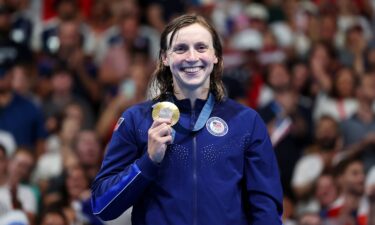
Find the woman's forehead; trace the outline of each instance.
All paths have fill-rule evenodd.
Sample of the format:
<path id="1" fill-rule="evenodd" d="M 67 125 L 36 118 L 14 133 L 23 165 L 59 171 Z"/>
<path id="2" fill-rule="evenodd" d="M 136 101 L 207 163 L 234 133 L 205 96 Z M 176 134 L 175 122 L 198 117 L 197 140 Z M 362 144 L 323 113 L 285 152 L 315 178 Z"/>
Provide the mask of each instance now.
<path id="1" fill-rule="evenodd" d="M 212 34 L 210 32 L 206 27 L 198 23 L 196 23 L 180 28 L 174 32 L 172 43 L 170 39 L 173 33 L 173 31 L 168 34 L 167 37 L 167 42 L 169 48 L 169 44 L 174 45 L 174 44 L 183 43 L 197 42 L 201 42 L 209 44 L 212 44 L 213 42 Z"/>

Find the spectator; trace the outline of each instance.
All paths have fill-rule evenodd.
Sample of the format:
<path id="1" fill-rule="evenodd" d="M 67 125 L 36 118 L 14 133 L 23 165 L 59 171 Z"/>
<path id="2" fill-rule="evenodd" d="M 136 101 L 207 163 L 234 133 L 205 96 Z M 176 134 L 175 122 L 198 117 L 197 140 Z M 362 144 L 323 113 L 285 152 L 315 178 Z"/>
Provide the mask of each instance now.
<path id="1" fill-rule="evenodd" d="M 357 112 L 349 119 L 344 121 L 340 124 L 344 142 L 345 151 L 349 154 L 361 154 L 363 158 L 366 171 L 375 163 L 375 155 L 373 149 L 374 143 L 375 121 L 375 117 L 374 112 L 372 107 L 375 100 L 375 74 L 366 74 L 360 79 L 360 83 L 357 89 L 357 97 L 359 106 Z"/>
<path id="2" fill-rule="evenodd" d="M 2 162 L 2 167 L 1 171 L 2 182 L 4 182 L 0 184 L 0 204 L 3 208 L 6 213 L 15 210 L 21 210 L 26 214 L 31 224 L 34 220 L 37 213 L 37 200 L 30 186 L 20 184 L 30 170 L 33 163 L 32 157 L 29 152 L 25 151 L 18 151 L 8 161 L 5 156 L 5 152 L 2 150 L 0 154 L 4 154 Z"/>
<path id="3" fill-rule="evenodd" d="M 73 101 L 66 105 L 66 106 L 63 110 L 63 116 L 68 118 L 72 118 L 76 120 L 80 127 L 84 129 L 89 129 L 93 127 L 94 121 L 94 117 L 92 113 L 86 107 L 85 109 L 86 106 L 76 99 L 73 100 Z"/>
<path id="4" fill-rule="evenodd" d="M 84 169 L 79 166 L 77 167 L 73 167 L 68 169 L 65 183 L 65 187 L 67 191 L 68 205 L 74 210 L 75 218 L 75 222 L 82 223 L 86 223 L 94 225 L 101 225 L 103 224 L 98 218 L 93 215 L 91 207 L 91 200 L 90 202 L 91 193 L 89 187 L 90 183 Z"/>
<path id="5" fill-rule="evenodd" d="M 227 53 L 224 52 L 225 63 L 228 65 L 224 68 L 223 81 L 227 91 L 228 96 L 233 99 L 246 105 L 250 105 L 254 108 L 258 108 L 258 98 L 261 93 L 264 82 L 262 75 L 261 67 L 257 56 L 258 52 L 258 49 L 250 43 L 250 46 L 243 46 L 235 51 L 227 50 Z M 254 39 L 261 39 L 258 37 Z"/>
<path id="6" fill-rule="evenodd" d="M 309 67 L 312 78 L 312 90 L 311 95 L 315 97 L 317 95 L 321 92 L 325 93 L 329 93 L 332 89 L 332 75 L 336 70 L 338 66 L 334 47 L 332 45 L 321 42 L 317 42 L 312 48 L 308 56 Z"/>
<path id="7" fill-rule="evenodd" d="M 324 13 L 320 15 L 319 20 L 319 24 L 322 24 L 319 26 L 319 30 L 317 34 L 319 37 L 319 41 L 321 41 L 330 45 L 332 45 L 335 43 L 336 35 L 337 31 L 336 16 L 334 13 L 326 12 L 322 12 Z M 330 6 L 327 6 L 327 12 L 329 10 L 335 11 L 334 6 L 330 5 Z M 328 7 L 330 7 L 330 9 L 328 9 Z"/>
<path id="8" fill-rule="evenodd" d="M 48 20 L 45 24 L 41 24 L 41 27 L 36 27 L 35 31 L 33 35 L 33 48 L 35 52 L 55 53 L 58 48 L 59 39 L 58 35 L 59 31 L 59 27 L 61 23 L 68 22 L 76 23 L 78 26 L 78 31 L 80 38 L 82 42 L 82 49 L 85 54 L 92 54 L 93 42 L 90 29 L 82 20 L 79 14 L 79 5 L 78 1 L 74 0 L 56 0 L 54 5 L 56 10 L 57 14 L 56 16 Z"/>
<path id="9" fill-rule="evenodd" d="M 36 69 L 34 64 L 20 63 L 19 63 L 14 66 L 13 72 L 12 87 L 12 88 L 16 93 L 22 96 L 27 98 L 32 101 L 37 105 L 41 105 L 41 101 L 38 97 L 34 92 L 34 89 L 36 81 Z"/>
<path id="10" fill-rule="evenodd" d="M 330 79 L 332 84 L 331 89 L 328 93 L 323 91 L 317 96 L 314 111 L 314 118 L 315 120 L 319 119 L 322 115 L 327 115 L 332 117 L 339 121 L 342 121 L 349 118 L 356 112 L 358 107 L 358 103 L 355 98 L 355 94 L 357 83 L 358 78 L 354 71 L 347 67 L 342 67 L 336 72 L 334 78 Z"/>
<path id="11" fill-rule="evenodd" d="M 115 43 L 109 49 L 102 63 L 102 67 L 100 69 L 100 73 L 99 77 L 102 84 L 108 87 L 115 86 L 119 84 L 123 80 L 130 76 L 130 68 L 132 64 L 132 59 L 134 51 L 143 51 L 147 57 L 151 50 L 150 41 L 149 37 L 146 36 L 141 33 L 141 28 L 139 24 L 139 19 L 138 15 L 134 12 L 124 12 L 120 19 L 120 27 L 121 31 L 120 35 L 112 37 L 118 39 L 117 41 L 113 40 Z"/>
<path id="12" fill-rule="evenodd" d="M 57 32 L 58 41 L 56 47 L 56 51 L 52 54 L 45 53 L 39 60 L 38 64 L 41 73 L 45 75 L 50 75 L 55 67 L 61 66 L 73 72 L 73 89 L 74 93 L 92 104 L 93 108 L 97 104 L 100 96 L 99 87 L 95 81 L 96 73 L 96 67 L 91 58 L 85 55 L 83 49 L 83 43 L 79 31 L 79 23 L 72 21 L 64 21 L 59 24 Z"/>
<path id="13" fill-rule="evenodd" d="M 266 68 L 265 81 L 266 84 L 262 86 L 258 100 L 258 107 L 261 108 L 265 106 L 274 100 L 274 90 L 280 89 L 284 89 L 284 88 L 289 86 L 291 82 L 291 76 L 288 70 L 288 69 L 284 63 L 271 63 L 273 64 L 269 64 Z"/>
<path id="14" fill-rule="evenodd" d="M 50 189 L 51 184 L 59 186 L 63 181 L 62 175 L 63 177 L 64 168 L 67 168 L 78 163 L 78 159 L 73 151 L 73 143 L 75 138 L 79 132 L 82 128 L 81 121 L 77 120 L 77 117 L 71 117 L 67 116 L 62 119 L 61 125 L 58 125 L 59 129 L 56 134 L 50 135 L 47 142 L 47 149 L 46 153 L 41 156 L 38 161 L 36 167 L 34 174 L 34 180 L 38 185 L 42 186 L 42 190 L 43 194 Z M 57 178 L 58 181 L 54 183 L 49 180 Z"/>
<path id="15" fill-rule="evenodd" d="M 136 1 L 132 0 L 128 1 L 118 1 L 115 5 L 117 13 L 115 13 L 117 23 L 116 23 L 114 28 L 109 30 L 108 36 L 106 35 L 105 39 L 98 46 L 98 51 L 95 61 L 100 64 L 104 63 L 106 64 L 111 63 L 107 61 L 109 56 L 115 53 L 120 54 L 121 58 L 127 55 L 115 50 L 122 46 L 127 48 L 127 54 L 132 47 L 142 48 L 148 46 L 148 54 L 151 59 L 156 60 L 158 56 L 158 46 L 160 33 L 153 28 L 147 25 L 141 24 L 140 11 L 139 7 Z M 117 69 L 123 69 L 122 66 L 115 63 Z M 110 49 L 112 49 L 114 53 L 109 53 Z M 111 78 L 112 78 L 111 74 L 106 74 Z M 107 78 L 105 75 L 100 78 Z M 117 60 L 116 58 L 112 58 L 112 60 Z"/>
<path id="16" fill-rule="evenodd" d="M 292 184 L 294 193 L 300 198 L 308 198 L 312 196 L 314 185 L 322 173 L 332 171 L 333 158 L 338 151 L 342 149 L 338 123 L 331 117 L 327 116 L 323 116 L 316 122 L 314 137 L 314 142 L 304 150 L 304 155 L 298 160 L 293 173 Z"/>
<path id="17" fill-rule="evenodd" d="M 342 48 L 339 55 L 340 62 L 344 65 L 353 68 L 356 73 L 361 74 L 365 72 L 365 51 L 367 47 L 367 42 L 366 37 L 364 33 L 363 27 L 357 22 L 352 22 L 346 30 L 345 39 L 345 45 L 343 49 Z"/>
<path id="18" fill-rule="evenodd" d="M 278 40 L 276 39 L 276 35 L 273 30 L 269 29 L 264 32 L 263 39 L 263 47 L 259 53 L 258 55 L 260 63 L 264 65 L 272 64 L 281 63 L 285 62 L 286 58 L 286 54 L 280 46 L 279 48 Z"/>
<path id="19" fill-rule="evenodd" d="M 84 171 L 87 176 L 90 184 L 92 182 L 99 170 L 101 165 L 103 153 L 102 152 L 100 142 L 95 132 L 91 130 L 83 130 L 78 133 L 74 141 L 73 150 L 77 156 L 79 164 L 81 165 Z"/>
<path id="20" fill-rule="evenodd" d="M 89 17 L 88 20 L 88 25 L 90 26 L 94 40 L 94 46 L 97 46 L 103 38 L 105 38 L 108 34 L 109 28 L 110 30 L 113 26 L 115 21 L 113 13 L 111 9 L 111 4 L 108 3 L 108 1 L 102 0 L 93 0 L 91 8 L 91 12 Z M 95 53 L 95 48 L 94 51 Z"/>
<path id="21" fill-rule="evenodd" d="M 94 113 L 92 108 L 89 102 L 84 98 L 74 93 L 74 77 L 75 75 L 73 71 L 63 66 L 55 68 L 51 76 L 50 81 L 51 92 L 49 98 L 43 101 L 43 109 L 46 119 L 46 126 L 50 132 L 54 131 L 56 129 L 54 124 L 56 124 L 58 119 L 63 113 L 65 109 L 71 109 L 73 105 L 77 105 L 80 109 L 77 110 L 83 110 L 81 113 L 81 118 L 78 118 L 82 126 L 86 128 L 93 127 Z"/>
<path id="22" fill-rule="evenodd" d="M 148 86 L 149 86 L 149 78 L 151 73 L 150 69 L 153 64 L 148 56 L 147 50 L 142 48 L 141 49 L 133 48 L 131 54 L 131 58 L 127 75 L 121 80 L 119 85 L 112 87 L 112 91 L 108 89 L 103 106 L 104 109 L 96 125 L 96 130 L 99 136 L 103 140 L 107 140 L 110 136 L 122 110 L 145 99 Z M 116 94 L 112 96 L 115 93 L 111 93 L 113 90 Z"/>
<path id="23" fill-rule="evenodd" d="M 149 25 L 160 33 L 161 33 L 163 29 L 165 26 L 165 21 L 163 8 L 166 5 L 160 2 L 152 2 L 150 3 L 145 8 L 145 12 L 146 10 L 145 17 L 146 23 L 149 24 Z"/>
<path id="24" fill-rule="evenodd" d="M 293 90 L 294 90 L 301 95 L 298 101 L 299 103 L 309 109 L 312 109 L 313 105 L 312 86 L 312 79 L 307 63 L 303 60 L 294 60 L 292 61 L 294 62 L 290 63 L 291 77 L 291 85 Z"/>
<path id="25" fill-rule="evenodd" d="M 40 217 L 39 222 L 38 224 L 43 225 L 69 225 L 67 218 L 62 209 L 52 208 L 45 210 Z"/>
<path id="26" fill-rule="evenodd" d="M 22 0 L 7 0 L 6 3 L 7 5 L 10 9 L 12 13 L 12 23 L 11 36 L 12 40 L 19 44 L 28 48 L 31 48 L 31 41 L 32 35 L 34 31 L 34 24 L 32 19 L 32 15 L 27 11 L 29 6 L 30 5 L 28 1 Z"/>
<path id="27" fill-rule="evenodd" d="M 0 129 L 11 132 L 14 137 L 18 146 L 24 146 L 31 149 L 34 155 L 38 156 L 44 152 L 44 141 L 46 137 L 46 133 L 44 127 L 44 119 L 41 110 L 29 100 L 13 92 L 11 85 L 12 77 L 12 70 L 9 70 L 0 76 L 0 104 L 2 108 L 2 113 L 0 116 Z"/>
<path id="28" fill-rule="evenodd" d="M 338 11 L 337 16 L 338 33 L 339 37 L 336 44 L 337 48 L 341 48 L 347 44 L 345 39 L 346 35 L 346 31 L 354 25 L 361 25 L 362 29 L 365 39 L 364 41 L 368 41 L 371 37 L 371 33 L 370 24 L 365 15 L 360 13 L 360 8 L 363 7 L 368 10 L 371 8 L 365 5 L 368 5 L 367 1 L 364 1 L 361 3 L 346 0 L 342 1 L 339 1 L 336 3 Z"/>
<path id="29" fill-rule="evenodd" d="M 97 218 L 93 216 L 91 206 L 90 199 L 91 195 L 89 187 L 89 182 L 88 178 L 85 173 L 83 168 L 78 164 L 78 160 L 76 163 L 69 166 L 65 168 L 64 174 L 58 178 L 61 180 L 54 180 L 59 182 L 53 184 L 50 189 L 46 196 L 45 208 L 47 208 L 57 204 L 58 205 L 62 205 L 64 211 L 68 218 L 69 224 L 83 224 L 102 225 L 103 223 Z"/>
<path id="30" fill-rule="evenodd" d="M 338 188 L 334 178 L 332 174 L 328 173 L 324 173 L 326 174 L 323 174 L 317 179 L 315 191 L 315 200 L 318 202 L 320 210 L 320 215 L 323 220 L 327 219 L 329 216 L 328 211 L 329 213 L 329 209 L 337 198 L 338 198 Z"/>
<path id="31" fill-rule="evenodd" d="M 272 144 L 274 145 L 276 155 L 281 172 L 281 178 L 283 186 L 284 194 L 290 198 L 294 198 L 290 183 L 295 164 L 300 157 L 303 149 L 308 142 L 310 137 L 308 132 L 311 119 L 309 113 L 303 106 L 297 105 L 298 94 L 289 88 L 289 74 L 282 65 L 277 65 L 280 71 L 280 76 L 282 75 L 288 78 L 278 77 L 275 74 L 275 87 L 274 92 L 275 99 L 258 111 L 260 115 L 266 124 L 271 137 Z"/>
<path id="32" fill-rule="evenodd" d="M 335 222 L 339 224 L 364 224 L 362 221 L 367 217 L 368 213 L 368 208 L 366 209 L 368 199 L 365 198 L 364 193 L 364 184 L 365 180 L 364 167 L 362 161 L 357 158 L 349 158 L 344 160 L 343 160 L 336 166 L 335 171 L 335 176 L 337 180 L 339 189 L 340 191 L 337 199 L 333 202 L 331 206 L 328 210 L 328 221 Z"/>

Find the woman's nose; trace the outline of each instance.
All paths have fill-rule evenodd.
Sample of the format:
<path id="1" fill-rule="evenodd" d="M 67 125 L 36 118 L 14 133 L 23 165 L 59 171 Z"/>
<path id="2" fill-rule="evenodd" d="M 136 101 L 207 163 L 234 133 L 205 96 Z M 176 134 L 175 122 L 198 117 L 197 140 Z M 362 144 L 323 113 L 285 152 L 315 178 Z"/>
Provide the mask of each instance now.
<path id="1" fill-rule="evenodd" d="M 193 49 L 192 49 L 187 52 L 187 56 L 186 60 L 189 61 L 194 62 L 198 60 L 198 53 Z"/>

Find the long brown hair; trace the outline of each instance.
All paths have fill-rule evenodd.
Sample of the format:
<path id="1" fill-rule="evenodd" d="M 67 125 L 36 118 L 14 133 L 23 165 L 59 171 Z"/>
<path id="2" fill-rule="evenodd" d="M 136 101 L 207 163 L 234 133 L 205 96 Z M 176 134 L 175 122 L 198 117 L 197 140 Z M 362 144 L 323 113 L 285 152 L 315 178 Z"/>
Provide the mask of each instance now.
<path id="1" fill-rule="evenodd" d="M 163 57 L 166 53 L 171 44 L 176 33 L 180 29 L 196 23 L 200 24 L 208 30 L 211 34 L 213 42 L 213 45 L 218 62 L 214 66 L 213 70 L 210 75 L 210 91 L 215 97 L 216 101 L 222 101 L 225 95 L 225 91 L 223 83 L 221 78 L 222 76 L 223 68 L 222 47 L 219 36 L 214 27 L 203 17 L 198 15 L 192 14 L 187 14 L 176 18 L 169 23 L 165 28 L 161 35 L 159 56 L 159 60 L 156 69 L 153 74 L 153 80 L 150 87 L 153 91 L 158 92 L 158 95 L 153 99 L 158 100 L 166 100 L 169 94 L 173 93 L 173 83 L 172 74 L 169 67 L 168 67 L 163 64 Z M 167 38 L 170 33 L 171 35 L 169 41 L 167 44 Z"/>

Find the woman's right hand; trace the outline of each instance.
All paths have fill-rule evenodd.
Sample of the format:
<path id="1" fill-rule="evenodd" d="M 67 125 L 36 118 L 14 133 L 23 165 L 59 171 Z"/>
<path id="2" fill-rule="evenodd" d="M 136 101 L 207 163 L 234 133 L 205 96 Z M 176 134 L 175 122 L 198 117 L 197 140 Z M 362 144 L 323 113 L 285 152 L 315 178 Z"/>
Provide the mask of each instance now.
<path id="1" fill-rule="evenodd" d="M 163 159 L 164 158 L 166 149 L 168 144 L 172 142 L 172 129 L 170 125 L 171 124 L 171 120 L 169 119 L 165 119 L 159 118 L 153 121 L 153 123 L 148 131 L 148 153 L 151 160 L 156 163 L 160 163 Z"/>

